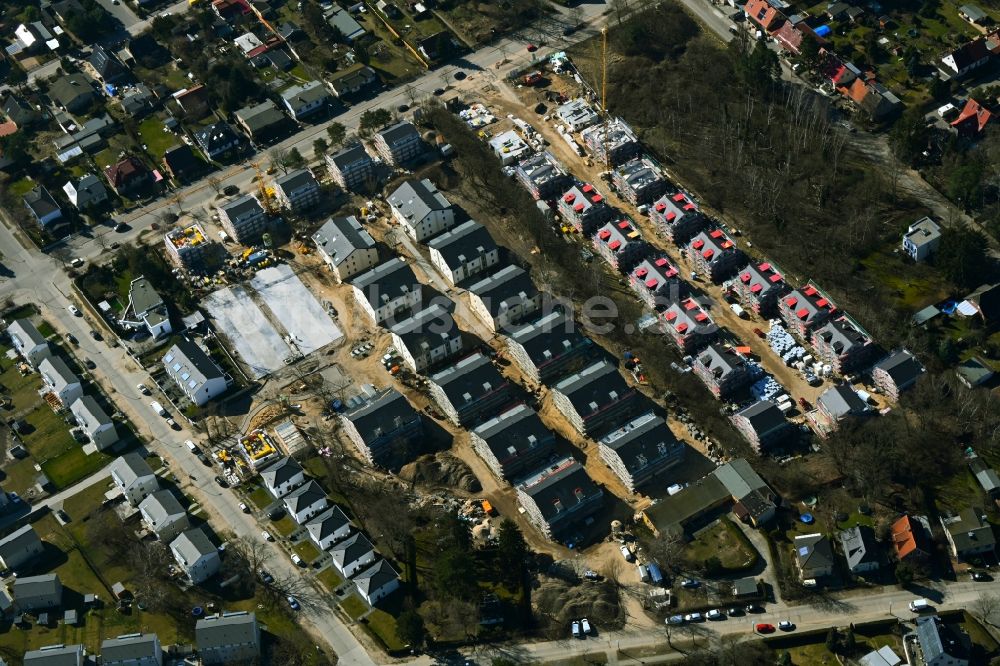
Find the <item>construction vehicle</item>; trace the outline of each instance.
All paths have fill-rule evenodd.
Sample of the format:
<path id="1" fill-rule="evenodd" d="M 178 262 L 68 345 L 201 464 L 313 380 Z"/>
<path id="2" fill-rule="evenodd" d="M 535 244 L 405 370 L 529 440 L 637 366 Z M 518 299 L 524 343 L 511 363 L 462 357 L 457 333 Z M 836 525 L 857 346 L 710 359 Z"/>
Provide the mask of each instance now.
<path id="1" fill-rule="evenodd" d="M 527 86 L 533 86 L 541 82 L 543 78 L 542 73 L 537 70 L 527 74 L 523 77 L 523 84 Z"/>
<path id="2" fill-rule="evenodd" d="M 269 215 L 275 215 L 277 212 L 277 207 L 274 199 L 275 195 L 274 190 L 269 184 L 270 182 L 262 168 L 260 162 L 251 162 L 256 172 L 256 182 L 261 205 Z"/>

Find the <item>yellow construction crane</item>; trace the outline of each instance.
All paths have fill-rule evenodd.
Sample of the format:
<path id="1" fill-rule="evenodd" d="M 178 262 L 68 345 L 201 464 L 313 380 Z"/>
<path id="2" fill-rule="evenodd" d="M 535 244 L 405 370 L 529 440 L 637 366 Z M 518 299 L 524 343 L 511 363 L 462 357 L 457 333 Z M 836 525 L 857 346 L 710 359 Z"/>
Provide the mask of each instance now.
<path id="1" fill-rule="evenodd" d="M 611 167 L 610 163 L 609 148 L 610 119 L 607 106 L 607 26 L 601 28 L 602 42 L 602 52 L 601 63 L 602 71 L 601 75 L 602 79 L 601 84 L 601 111 L 603 119 L 602 150 L 604 154 L 605 170 L 610 171 Z"/>
<path id="2" fill-rule="evenodd" d="M 274 190 L 268 186 L 268 182 L 265 171 L 261 167 L 261 163 L 256 161 L 251 163 L 256 172 L 257 182 L 257 186 L 261 204 L 264 209 L 269 215 L 273 215 L 277 213 L 277 208 L 274 201 Z"/>

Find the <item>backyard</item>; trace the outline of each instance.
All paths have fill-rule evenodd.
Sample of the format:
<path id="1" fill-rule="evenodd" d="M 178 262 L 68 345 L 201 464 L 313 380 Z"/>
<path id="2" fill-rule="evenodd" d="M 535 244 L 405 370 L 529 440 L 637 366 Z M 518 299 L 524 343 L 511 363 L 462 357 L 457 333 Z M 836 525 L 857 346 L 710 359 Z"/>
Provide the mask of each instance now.
<path id="1" fill-rule="evenodd" d="M 747 569 L 757 561 L 759 555 L 740 530 L 725 516 L 699 531 L 687 546 L 684 556 L 691 567 L 703 567 L 710 558 L 718 558 L 723 570 L 733 572 Z"/>

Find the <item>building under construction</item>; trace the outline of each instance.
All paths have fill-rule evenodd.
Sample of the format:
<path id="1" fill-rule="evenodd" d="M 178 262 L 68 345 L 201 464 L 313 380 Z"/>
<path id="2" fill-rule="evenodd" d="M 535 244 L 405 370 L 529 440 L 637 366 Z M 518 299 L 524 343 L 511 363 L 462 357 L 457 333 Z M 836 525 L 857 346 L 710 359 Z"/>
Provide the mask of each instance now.
<path id="1" fill-rule="evenodd" d="M 613 118 L 585 130 L 580 134 L 587 148 L 591 153 L 595 161 L 606 164 L 610 167 L 615 167 L 624 163 L 637 156 L 641 150 L 641 146 L 632 128 L 620 118 Z"/>
<path id="2" fill-rule="evenodd" d="M 201 225 L 196 222 L 192 222 L 186 226 L 173 229 L 165 235 L 165 243 L 168 257 L 177 265 L 188 270 L 196 270 L 203 266 L 212 246 Z"/>

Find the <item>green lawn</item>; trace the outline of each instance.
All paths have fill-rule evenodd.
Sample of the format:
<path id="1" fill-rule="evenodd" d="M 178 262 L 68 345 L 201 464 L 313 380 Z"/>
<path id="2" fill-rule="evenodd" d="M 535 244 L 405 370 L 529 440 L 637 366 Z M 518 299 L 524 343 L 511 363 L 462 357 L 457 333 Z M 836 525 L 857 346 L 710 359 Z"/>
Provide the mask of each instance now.
<path id="1" fill-rule="evenodd" d="M 293 551 L 301 557 L 307 564 L 311 564 L 316 559 L 320 556 L 320 551 L 311 540 L 304 540 L 294 547 Z"/>
<path id="2" fill-rule="evenodd" d="M 80 446 L 69 433 L 69 425 L 44 402 L 23 418 L 32 428 L 31 432 L 21 437 L 33 457 L 40 462 L 49 460 L 61 455 L 71 448 Z"/>
<path id="3" fill-rule="evenodd" d="M 366 612 L 368 611 L 368 607 L 356 594 L 348 597 L 340 602 L 340 606 L 351 619 L 357 619 Z"/>
<path id="4" fill-rule="evenodd" d="M 376 608 L 365 618 L 368 628 L 385 644 L 386 648 L 392 651 L 404 649 L 405 645 L 398 638 L 396 632 L 396 618 L 382 610 Z"/>
<path id="5" fill-rule="evenodd" d="M 249 501 L 261 511 L 275 501 L 273 497 L 266 488 L 262 486 L 259 486 L 249 493 Z"/>
<path id="6" fill-rule="evenodd" d="M 876 280 L 886 286 L 889 291 L 895 294 L 900 309 L 913 313 L 929 305 L 939 302 L 949 296 L 940 273 L 931 267 L 924 264 L 905 263 L 899 256 L 892 252 L 892 248 L 885 247 L 860 261 L 865 269 Z"/>
<path id="7" fill-rule="evenodd" d="M 111 457 L 101 452 L 97 452 L 87 455 L 79 444 L 75 444 L 62 454 L 41 464 L 43 470 L 57 489 L 63 489 L 98 471 L 111 461 Z"/>
<path id="8" fill-rule="evenodd" d="M 327 588 L 331 592 L 337 589 L 344 581 L 344 580 L 333 567 L 328 567 L 316 576 L 317 580 Z"/>
<path id="9" fill-rule="evenodd" d="M 37 329 L 41 335 L 47 338 L 52 336 L 55 334 L 55 330 L 52 325 L 45 321 L 42 321 L 37 325 Z"/>
<path id="10" fill-rule="evenodd" d="M 874 527 L 874 522 L 871 516 L 867 516 L 859 513 L 860 512 L 854 512 L 848 516 L 848 519 L 837 524 L 838 528 L 842 530 L 850 528 L 859 525 L 863 525 L 869 527 Z"/>
<path id="11" fill-rule="evenodd" d="M 146 152 L 158 162 L 167 150 L 177 143 L 177 137 L 172 133 L 164 130 L 163 120 L 158 117 L 154 116 L 146 119 L 139 126 L 139 132 L 142 143 L 146 146 Z"/>
<path id="12" fill-rule="evenodd" d="M 25 177 L 10 183 L 7 188 L 12 197 L 22 197 L 34 188 L 38 183 L 31 178 Z"/>
<path id="13" fill-rule="evenodd" d="M 285 515 L 279 520 L 273 522 L 274 531 L 276 531 L 281 536 L 286 537 L 300 527 L 289 515 Z"/>
<path id="14" fill-rule="evenodd" d="M 4 394 L 12 399 L 14 411 L 21 411 L 42 403 L 37 391 L 41 386 L 41 380 L 38 374 L 33 373 L 23 377 L 16 367 L 16 361 L 10 361 L 4 357 L 0 367 L 5 368 L 0 377 L 0 384 L 3 388 Z"/>
<path id="15" fill-rule="evenodd" d="M 725 569 L 734 570 L 742 569 L 752 564 L 757 559 L 758 555 L 752 545 L 748 543 L 742 533 L 725 518 L 721 518 L 716 524 L 701 531 L 688 545 L 685 551 L 685 559 L 692 564 L 702 563 L 710 557 L 717 557 Z"/>

